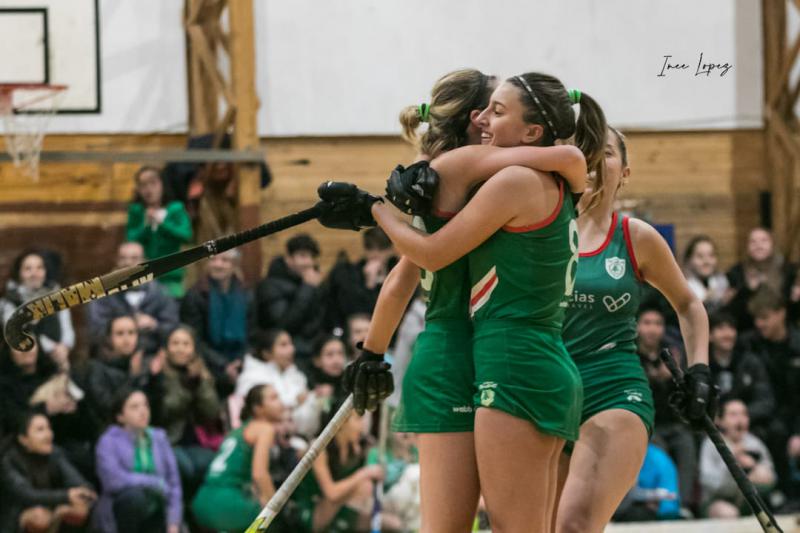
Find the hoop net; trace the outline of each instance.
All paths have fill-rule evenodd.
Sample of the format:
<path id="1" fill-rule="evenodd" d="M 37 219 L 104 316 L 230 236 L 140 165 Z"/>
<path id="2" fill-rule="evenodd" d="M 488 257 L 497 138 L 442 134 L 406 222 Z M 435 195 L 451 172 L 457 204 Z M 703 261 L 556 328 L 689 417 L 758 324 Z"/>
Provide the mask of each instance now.
<path id="1" fill-rule="evenodd" d="M 48 123 L 57 110 L 67 87 L 63 85 L 33 84 L 0 84 L 0 119 L 2 119 L 5 147 L 15 165 L 37 181 L 38 177 L 39 161 L 44 137 Z"/>

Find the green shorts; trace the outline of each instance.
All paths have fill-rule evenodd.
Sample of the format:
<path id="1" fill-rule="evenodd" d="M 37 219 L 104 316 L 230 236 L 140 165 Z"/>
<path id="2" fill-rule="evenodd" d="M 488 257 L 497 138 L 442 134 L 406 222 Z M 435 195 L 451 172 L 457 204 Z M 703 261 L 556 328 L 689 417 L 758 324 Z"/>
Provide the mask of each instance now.
<path id="1" fill-rule="evenodd" d="M 425 329 L 416 340 L 412 357 L 403 379 L 401 400 L 392 423 L 392 430 L 398 432 L 427 433 L 454 432 L 472 432 L 474 425 L 474 412 L 472 401 L 474 386 L 474 373 L 472 357 L 472 324 L 467 320 L 434 320 L 426 323 Z"/>
<path id="2" fill-rule="evenodd" d="M 204 484 L 197 493 L 192 503 L 192 512 L 199 525 L 210 529 L 234 532 L 245 531 L 255 519 L 261 510 L 260 504 L 246 491 L 238 487 L 209 485 Z"/>
<path id="3" fill-rule="evenodd" d="M 581 424 L 600 412 L 613 409 L 624 409 L 636 414 L 642 421 L 649 435 L 653 433 L 655 410 L 651 389 L 638 357 L 634 352 L 611 351 L 584 356 L 575 361 L 582 378 L 584 389 L 584 405 L 581 417 Z M 572 446 L 569 442 L 564 451 L 571 452 Z"/>
<path id="4" fill-rule="evenodd" d="M 529 420 L 543 433 L 566 439 L 574 439 L 578 436 L 583 398 L 580 374 L 565 348 L 559 331 L 533 327 L 524 323 L 507 320 L 484 320 L 475 322 L 475 332 L 473 338 L 473 350 L 476 390 L 472 403 L 477 407 L 487 407 L 497 409 L 522 419 Z"/>

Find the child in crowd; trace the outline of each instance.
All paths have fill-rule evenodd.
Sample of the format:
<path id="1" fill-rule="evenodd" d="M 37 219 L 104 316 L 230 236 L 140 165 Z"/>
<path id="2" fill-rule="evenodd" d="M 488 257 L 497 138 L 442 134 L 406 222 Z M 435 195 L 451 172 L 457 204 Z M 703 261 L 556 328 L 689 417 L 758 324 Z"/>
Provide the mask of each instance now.
<path id="1" fill-rule="evenodd" d="M 342 388 L 342 377 L 346 361 L 345 345 L 341 339 L 333 335 L 324 335 L 317 338 L 313 345 L 313 351 L 312 364 L 307 373 L 309 392 L 305 400 L 295 411 L 293 417 L 299 433 L 307 438 L 311 438 L 321 429 L 319 425 L 322 417 L 330 411 L 332 405 L 340 401 L 345 397 Z"/>
<path id="2" fill-rule="evenodd" d="M 150 411 L 147 398 L 141 390 L 124 387 L 114 397 L 112 411 L 116 422 L 101 436 L 96 448 L 97 474 L 102 486 L 102 493 L 94 516 L 95 526 L 105 533 L 179 533 L 182 522 L 183 508 L 181 482 L 174 455 L 164 430 L 150 427 Z"/>
<path id="3" fill-rule="evenodd" d="M 245 356 L 242 371 L 237 381 L 235 394 L 240 397 L 244 397 L 253 386 L 260 384 L 271 384 L 277 392 L 283 405 L 291 410 L 305 401 L 308 392 L 307 379 L 294 363 L 294 347 L 290 335 L 284 330 L 257 331 L 254 336 L 253 353 Z"/>
<path id="4" fill-rule="evenodd" d="M 176 456 L 186 498 L 190 498 L 200 484 L 221 440 L 221 425 L 220 421 L 221 403 L 216 391 L 214 380 L 204 362 L 196 350 L 197 346 L 194 333 L 188 326 L 181 325 L 168 335 L 163 385 L 162 414 L 159 425 L 165 429 Z M 219 442 L 214 436 L 220 435 Z"/>
<path id="5" fill-rule="evenodd" d="M 145 165 L 137 171 L 134 178 L 136 190 L 134 201 L 129 205 L 126 233 L 127 240 L 141 243 L 144 248 L 146 258 L 151 259 L 177 252 L 183 244 L 190 242 L 193 236 L 191 221 L 183 203 L 179 201 L 171 201 L 165 190 L 160 169 Z M 183 281 L 185 269 L 178 269 L 159 276 L 159 281 L 173 297 L 180 298 L 184 293 Z"/>
<path id="6" fill-rule="evenodd" d="M 276 426 L 282 420 L 283 406 L 274 386 L 262 385 L 253 386 L 246 395 L 241 415 L 243 425 L 228 434 L 211 464 L 204 482 L 193 501 L 192 508 L 195 519 L 203 527 L 231 532 L 240 532 L 246 529 L 274 493 L 275 488 L 269 473 L 270 467 L 270 450 L 275 442 Z"/>

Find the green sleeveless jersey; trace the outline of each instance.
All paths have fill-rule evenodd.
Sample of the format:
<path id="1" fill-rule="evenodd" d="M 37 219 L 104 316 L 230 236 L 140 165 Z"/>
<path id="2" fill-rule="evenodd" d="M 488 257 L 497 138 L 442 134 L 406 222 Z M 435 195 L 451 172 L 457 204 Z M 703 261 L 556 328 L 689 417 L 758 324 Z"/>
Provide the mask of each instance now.
<path id="1" fill-rule="evenodd" d="M 637 333 L 636 314 L 641 300 L 642 286 L 628 228 L 628 218 L 614 213 L 605 242 L 596 251 L 580 254 L 580 263 L 573 293 L 567 311 L 562 335 L 568 351 L 573 358 L 577 359 L 612 350 L 616 352 L 636 352 L 635 342 Z"/>
<path id="2" fill-rule="evenodd" d="M 422 269 L 420 283 L 427 306 L 425 317 L 426 322 L 442 319 L 461 319 L 469 323 L 469 316 L 467 312 L 469 297 L 468 260 L 466 256 L 435 272 L 432 272 Z M 417 216 L 413 218 L 412 225 L 423 232 L 431 234 L 442 228 L 447 222 L 447 218 L 431 215 L 421 217 Z"/>
<path id="3" fill-rule="evenodd" d="M 470 313 L 476 322 L 487 319 L 522 320 L 535 327 L 561 329 L 568 297 L 571 293 L 577 267 L 578 255 L 578 236 L 573 203 L 570 196 L 565 193 L 563 180 L 559 179 L 560 196 L 558 205 L 548 218 L 530 226 L 520 227 L 505 227 L 494 234 L 477 248 L 468 254 L 471 291 L 469 305 Z"/>
<path id="4" fill-rule="evenodd" d="M 252 462 L 253 448 L 244 439 L 243 434 L 246 424 L 229 433 L 223 441 L 216 456 L 209 466 L 205 484 L 221 486 L 241 486 L 248 485 L 252 480 Z"/>

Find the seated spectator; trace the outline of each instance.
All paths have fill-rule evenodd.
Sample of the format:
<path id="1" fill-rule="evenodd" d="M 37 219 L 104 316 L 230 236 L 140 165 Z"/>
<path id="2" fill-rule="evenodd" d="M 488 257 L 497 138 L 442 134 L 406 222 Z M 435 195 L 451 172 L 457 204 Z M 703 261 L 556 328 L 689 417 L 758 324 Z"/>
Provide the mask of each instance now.
<path id="1" fill-rule="evenodd" d="M 346 362 L 345 346 L 341 338 L 331 335 L 323 335 L 314 342 L 314 356 L 312 360 L 312 365 L 307 373 L 309 393 L 305 401 L 295 410 L 293 418 L 297 425 L 297 432 L 309 439 L 320 431 L 319 423 L 322 417 L 329 412 L 333 405 L 342 401 L 346 395 L 342 388 L 342 378 Z"/>
<path id="2" fill-rule="evenodd" d="M 384 469 L 377 465 L 365 466 L 367 453 L 365 437 L 367 419 L 353 412 L 325 450 L 323 450 L 313 464 L 313 475 L 306 475 L 294 495 L 300 509 L 300 515 L 306 531 L 323 531 L 340 532 L 363 531 L 368 530 L 369 521 L 373 505 L 373 490 L 374 482 L 384 479 Z M 336 412 L 335 407 L 323 423 L 323 428 Z"/>
<path id="3" fill-rule="evenodd" d="M 124 387 L 118 390 L 113 400 L 112 411 L 116 421 L 101 437 L 96 448 L 97 474 L 102 486 L 102 492 L 93 518 L 96 528 L 105 533 L 145 533 L 156 532 L 179 533 L 181 525 L 183 509 L 181 484 L 175 458 L 164 430 L 150 427 L 150 410 L 146 395 L 140 390 Z"/>
<path id="4" fill-rule="evenodd" d="M 371 314 L 386 275 L 397 262 L 391 242 L 380 228 L 374 227 L 363 232 L 363 240 L 364 256 L 354 264 L 345 259 L 336 263 L 329 274 L 324 308 L 326 312 L 325 329 L 336 334 L 343 334 L 347 317 L 357 313 Z"/>
<path id="5" fill-rule="evenodd" d="M 680 514 L 678 487 L 678 475 L 676 467 L 669 455 L 657 446 L 651 443 L 648 448 L 636 485 L 626 496 L 614 516 L 614 520 L 623 522 L 640 521 L 670 520 L 679 518 Z"/>
<path id="6" fill-rule="evenodd" d="M 366 338 L 371 320 L 371 315 L 368 313 L 356 313 L 347 317 L 346 325 L 347 327 L 346 333 L 348 354 L 354 358 L 360 351 L 357 347 L 358 343 L 363 342 Z"/>
<path id="7" fill-rule="evenodd" d="M 158 425 L 165 429 L 177 461 L 186 499 L 190 499 L 201 482 L 214 455 L 213 444 L 220 444 L 213 438 L 207 438 L 221 431 L 220 417 L 221 407 L 212 376 L 196 351 L 196 345 L 193 332 L 186 326 L 178 326 L 168 337 L 164 369 L 162 411 Z"/>
<path id="8" fill-rule="evenodd" d="M 221 396 L 227 396 L 232 389 L 242 363 L 241 359 L 246 349 L 248 335 L 246 322 L 249 296 L 237 274 L 239 258 L 239 250 L 233 249 L 211 257 L 206 266 L 206 273 L 187 293 L 181 304 L 180 313 L 181 321 L 191 327 L 196 333 L 200 353 L 206 358 L 206 362 L 216 381 Z"/>
<path id="9" fill-rule="evenodd" d="M 75 372 L 76 381 L 86 394 L 88 407 L 95 427 L 104 428 L 114 421 L 114 414 L 111 410 L 112 401 L 117 391 L 127 386 L 140 388 L 146 392 L 156 411 L 160 414 L 162 384 L 163 354 L 146 360 L 138 344 L 138 331 L 134 317 L 130 315 L 123 315 L 110 319 L 106 340 L 98 347 L 94 356 Z"/>
<path id="10" fill-rule="evenodd" d="M 152 259 L 177 252 L 183 244 L 190 242 L 192 238 L 192 228 L 190 219 L 182 202 L 171 200 L 165 192 L 160 169 L 149 166 L 143 166 L 135 173 L 136 194 L 128 209 L 128 217 L 126 231 L 126 240 L 142 243 L 146 259 Z M 184 269 L 177 269 L 159 277 L 159 280 L 173 297 L 180 298 L 184 293 L 183 281 Z"/>
<path id="11" fill-rule="evenodd" d="M 270 450 L 275 440 L 275 425 L 281 422 L 283 408 L 275 388 L 268 385 L 256 385 L 247 393 L 241 415 L 243 425 L 230 433 L 223 442 L 219 452 L 210 465 L 207 475 L 192 504 L 193 515 L 200 525 L 211 529 L 238 532 L 246 530 L 276 490 L 270 475 Z"/>
<path id="12" fill-rule="evenodd" d="M 731 291 L 730 300 L 726 309 L 733 314 L 737 321 L 737 328 L 741 331 L 753 328 L 753 316 L 748 310 L 748 301 L 761 287 L 765 286 L 781 295 L 786 299 L 789 295 L 795 273 L 789 264 L 785 262 L 783 256 L 775 250 L 773 236 L 769 231 L 763 228 L 754 228 L 749 234 L 745 259 L 731 268 L 727 274 Z"/>
<path id="13" fill-rule="evenodd" d="M 134 316 L 139 332 L 139 343 L 146 356 L 155 354 L 165 341 L 167 333 L 178 325 L 178 304 L 158 281 L 148 283 L 130 288 L 123 292 L 119 292 L 89 303 L 87 307 L 86 320 L 92 344 L 100 343 L 105 337 L 109 320 L 113 317 L 125 314 Z M 133 266 L 144 261 L 144 250 L 141 244 L 136 242 L 124 242 L 118 247 L 116 268 Z"/>
<path id="14" fill-rule="evenodd" d="M 58 369 L 53 361 L 48 357 L 40 355 L 38 343 L 30 351 L 23 352 L 10 348 L 4 341 L 0 346 L 1 351 L 0 356 L 0 433 L 11 433 L 15 428 L 15 415 L 28 409 L 35 392 L 57 374 Z M 71 413 L 75 411 L 76 405 L 74 399 L 64 395 L 54 396 L 45 404 L 47 414 Z"/>
<path id="15" fill-rule="evenodd" d="M 765 499 L 768 492 L 775 484 L 776 476 L 770 454 L 763 442 L 749 432 L 749 419 L 746 406 L 741 400 L 730 398 L 721 403 L 717 423 L 726 443 L 740 466 Z M 709 518 L 735 518 L 744 514 L 750 514 L 749 507 L 721 457 L 711 441 L 707 437 L 702 444 L 700 456 L 700 478 L 703 494 L 703 505 Z"/>
<path id="16" fill-rule="evenodd" d="M 29 300 L 60 288 L 58 284 L 48 276 L 47 265 L 44 251 L 28 250 L 17 256 L 13 262 L 5 293 L 0 301 L 0 321 L 3 325 L 17 307 Z M 67 368 L 70 350 L 75 346 L 75 334 L 69 309 L 43 318 L 32 325 L 32 331 L 43 354 L 49 355 L 62 369 Z"/>
<path id="17" fill-rule="evenodd" d="M 368 453 L 367 464 L 377 464 L 384 465 L 385 471 L 385 477 L 383 483 L 382 513 L 383 527 L 390 530 L 419 529 L 420 516 L 419 471 L 418 451 L 416 445 L 416 435 L 412 433 L 390 432 L 387 436 L 387 446 L 382 458 L 379 446 L 373 446 Z"/>
<path id="18" fill-rule="evenodd" d="M 692 507 L 697 464 L 697 450 L 693 433 L 680 419 L 669 404 L 669 396 L 675 390 L 671 374 L 660 358 L 661 351 L 667 347 L 664 337 L 665 328 L 663 315 L 658 308 L 643 307 L 639 310 L 637 348 L 645 369 L 653 395 L 655 410 L 655 421 L 652 442 L 668 452 L 678 466 L 681 506 L 688 509 Z"/>
<path id="19" fill-rule="evenodd" d="M 726 298 L 729 287 L 728 278 L 718 270 L 718 260 L 716 246 L 713 240 L 704 234 L 692 238 L 687 246 L 684 256 L 683 268 L 689 287 L 696 296 L 702 301 L 709 312 L 713 312 L 719 309 L 727 302 Z"/>
<path id="20" fill-rule="evenodd" d="M 298 234 L 286 242 L 286 254 L 273 260 L 270 265 L 267 275 L 256 288 L 253 308 L 254 312 L 253 320 L 254 326 L 264 330 L 269 329 L 284 329 L 291 335 L 295 345 L 298 362 L 303 362 L 312 356 L 312 344 L 316 336 L 320 333 L 323 318 L 321 285 L 322 279 L 318 264 L 319 250 L 318 242 L 306 234 Z"/>
<path id="21" fill-rule="evenodd" d="M 762 287 L 754 295 L 747 306 L 754 317 L 755 329 L 741 335 L 741 343 L 745 351 L 755 355 L 765 366 L 775 398 L 776 407 L 769 419 L 766 442 L 774 461 L 779 477 L 779 487 L 784 494 L 793 497 L 797 489 L 797 483 L 790 478 L 787 454 L 787 442 L 795 436 L 800 436 L 800 329 L 786 322 L 786 302 L 779 294 L 768 287 Z"/>
<path id="22" fill-rule="evenodd" d="M 718 386 L 720 396 L 729 396 L 741 399 L 748 407 L 752 428 L 764 428 L 764 433 L 774 413 L 775 401 L 769 377 L 763 364 L 759 358 L 750 353 L 744 352 L 737 342 L 737 332 L 735 328 L 735 319 L 730 315 L 722 312 L 709 316 L 710 329 L 709 365 L 713 381 Z"/>
<path id="23" fill-rule="evenodd" d="M 5 532 L 22 531 L 61 531 L 59 524 L 81 527 L 86 523 L 91 507 L 97 496 L 92 487 L 72 465 L 61 450 L 53 444 L 53 434 L 47 416 L 41 412 L 27 410 L 20 418 L 14 439 L 2 455 L 2 490 L 4 494 L 3 504 L 0 508 L 0 530 Z"/>
<path id="24" fill-rule="evenodd" d="M 399 404 L 402 390 L 402 384 L 406 370 L 410 362 L 418 335 L 424 330 L 426 305 L 420 292 L 411 302 L 397 330 L 394 346 L 389 350 L 388 354 L 391 358 L 392 372 L 395 388 L 391 396 L 385 401 L 395 409 Z"/>
<path id="25" fill-rule="evenodd" d="M 292 410 L 305 401 L 308 393 L 307 378 L 297 367 L 294 363 L 294 348 L 291 338 L 287 332 L 282 330 L 271 330 L 264 332 L 257 332 L 254 336 L 254 353 L 246 355 L 241 374 L 237 382 L 235 394 L 244 398 L 254 385 L 267 384 L 272 385 L 276 390 L 284 406 Z"/>

